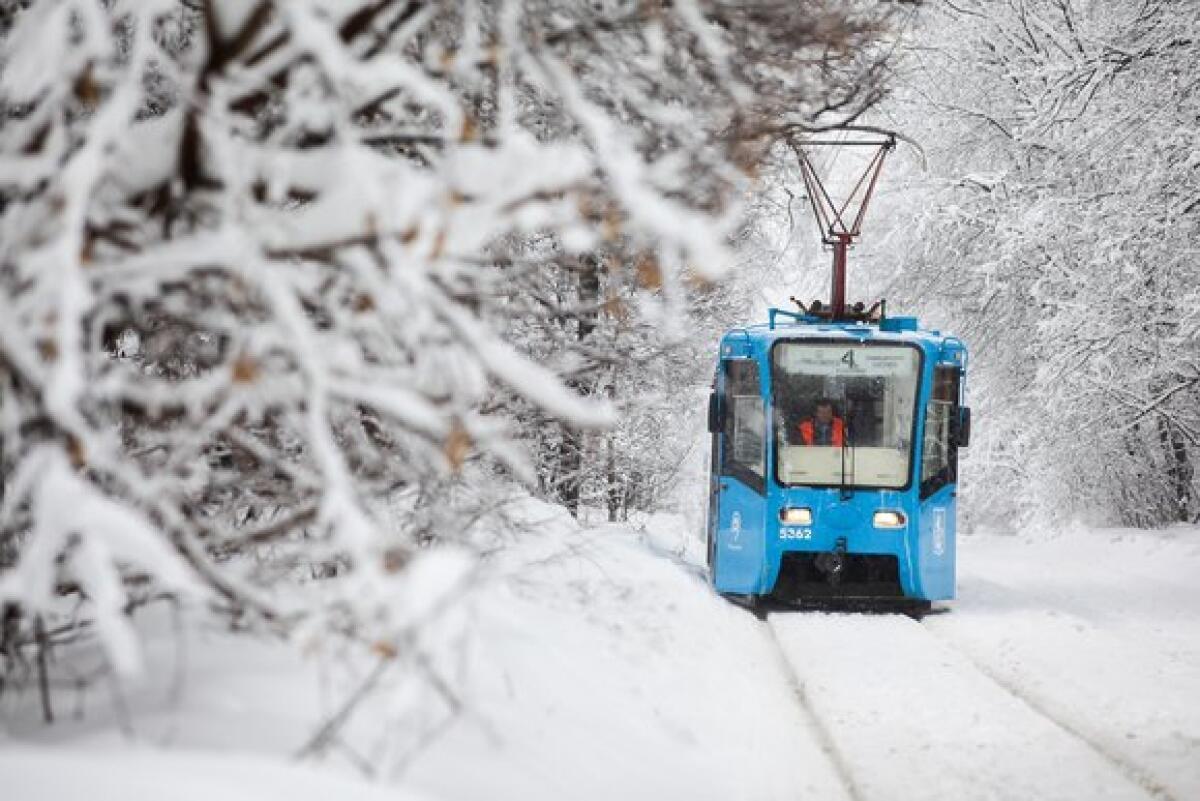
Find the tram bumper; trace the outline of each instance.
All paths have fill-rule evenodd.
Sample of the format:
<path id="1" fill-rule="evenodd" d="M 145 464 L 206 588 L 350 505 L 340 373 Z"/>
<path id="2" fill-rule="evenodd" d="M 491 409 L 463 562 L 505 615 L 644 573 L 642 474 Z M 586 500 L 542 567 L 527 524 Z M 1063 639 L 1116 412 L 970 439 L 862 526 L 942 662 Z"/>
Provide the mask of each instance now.
<path id="1" fill-rule="evenodd" d="M 953 595 L 934 592 L 923 578 L 933 569 L 946 569 L 934 561 L 946 561 L 922 548 L 921 531 L 915 511 L 901 516 L 902 525 L 882 529 L 872 523 L 877 505 L 873 503 L 846 504 L 861 508 L 844 509 L 840 517 L 818 508 L 811 527 L 778 526 L 774 537 L 766 537 L 762 593 L 784 602 L 834 600 L 902 600 L 925 601 L 945 599 Z"/>

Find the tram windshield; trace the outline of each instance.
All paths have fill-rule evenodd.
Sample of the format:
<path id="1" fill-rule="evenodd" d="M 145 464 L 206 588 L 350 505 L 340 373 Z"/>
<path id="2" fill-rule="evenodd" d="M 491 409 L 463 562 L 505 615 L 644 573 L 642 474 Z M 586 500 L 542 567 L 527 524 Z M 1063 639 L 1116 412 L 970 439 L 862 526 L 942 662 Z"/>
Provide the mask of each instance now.
<path id="1" fill-rule="evenodd" d="M 844 486 L 901 489 L 909 482 L 920 361 L 919 350 L 912 346 L 855 342 L 840 343 L 791 341 L 778 343 L 773 350 L 772 378 L 777 477 L 783 485 Z"/>

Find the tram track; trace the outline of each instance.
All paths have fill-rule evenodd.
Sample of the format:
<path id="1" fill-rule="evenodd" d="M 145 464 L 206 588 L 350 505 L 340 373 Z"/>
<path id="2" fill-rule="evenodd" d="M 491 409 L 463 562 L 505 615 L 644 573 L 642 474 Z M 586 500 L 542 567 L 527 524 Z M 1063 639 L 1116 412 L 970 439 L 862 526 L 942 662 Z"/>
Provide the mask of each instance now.
<path id="1" fill-rule="evenodd" d="M 803 713 L 851 799 L 858 801 L 894 797 L 893 784 L 912 772 L 950 783 L 924 797 L 1053 798 L 1108 798 L 1182 801 L 1148 771 L 1091 736 L 977 658 L 946 634 L 908 616 L 772 612 L 765 616 L 765 629 Z M 874 656 L 883 677 L 869 665 Z M 876 709 L 854 709 L 854 701 Z M 996 769 L 1006 760 L 1012 767 Z M 946 697 L 935 697 L 940 687 Z"/>
<path id="2" fill-rule="evenodd" d="M 955 641 L 953 637 L 942 632 L 935 631 L 919 620 L 904 618 L 907 622 L 918 626 L 929 636 L 955 651 L 995 685 L 1024 704 L 1065 733 L 1083 743 L 1095 754 L 1105 760 L 1129 779 L 1160 801 L 1180 801 L 1159 781 L 1148 771 L 1084 732 L 1076 725 L 1050 710 L 1039 700 L 977 658 L 968 650 Z"/>
<path id="3" fill-rule="evenodd" d="M 765 616 L 760 619 L 789 686 L 822 752 L 828 760 L 851 801 L 866 801 L 854 780 L 853 776 L 830 731 L 809 701 L 804 684 L 781 644 L 778 635 L 769 620 L 769 616 Z"/>

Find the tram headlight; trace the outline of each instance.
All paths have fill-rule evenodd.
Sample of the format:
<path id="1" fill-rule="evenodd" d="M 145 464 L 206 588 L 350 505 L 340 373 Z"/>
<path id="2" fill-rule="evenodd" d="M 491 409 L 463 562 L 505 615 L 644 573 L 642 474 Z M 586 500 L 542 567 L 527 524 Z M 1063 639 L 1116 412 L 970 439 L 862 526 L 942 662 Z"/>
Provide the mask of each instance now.
<path id="1" fill-rule="evenodd" d="M 873 517 L 873 524 L 876 528 L 893 529 L 905 528 L 907 521 L 905 516 L 901 511 L 885 510 L 876 511 Z"/>
<path id="2" fill-rule="evenodd" d="M 810 509 L 806 507 L 785 507 L 780 510 L 780 519 L 783 524 L 805 526 L 812 524 L 812 514 Z"/>

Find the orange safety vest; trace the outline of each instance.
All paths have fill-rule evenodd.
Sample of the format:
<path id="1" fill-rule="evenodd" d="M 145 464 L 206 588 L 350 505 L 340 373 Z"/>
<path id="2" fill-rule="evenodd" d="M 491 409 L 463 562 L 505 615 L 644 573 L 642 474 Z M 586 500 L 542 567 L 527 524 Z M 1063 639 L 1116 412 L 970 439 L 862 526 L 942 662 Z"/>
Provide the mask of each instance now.
<path id="1" fill-rule="evenodd" d="M 841 418 L 833 417 L 831 423 L 832 430 L 831 445 L 834 447 L 842 447 L 844 443 L 844 424 Z M 804 445 L 811 446 L 814 444 L 814 420 L 808 419 L 800 423 L 799 428 Z"/>

